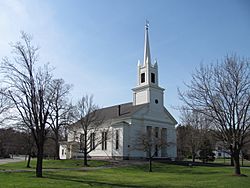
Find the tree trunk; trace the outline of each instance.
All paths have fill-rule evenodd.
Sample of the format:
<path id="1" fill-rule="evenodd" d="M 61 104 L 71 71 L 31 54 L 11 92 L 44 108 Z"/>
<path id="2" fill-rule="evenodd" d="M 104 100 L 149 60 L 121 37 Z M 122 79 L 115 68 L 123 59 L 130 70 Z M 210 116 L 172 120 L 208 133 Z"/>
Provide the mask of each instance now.
<path id="1" fill-rule="evenodd" d="M 234 166 L 234 162 L 233 149 L 231 144 L 230 147 L 230 153 L 231 159 L 230 157 L 231 161 L 230 165 L 233 166 Z"/>
<path id="2" fill-rule="evenodd" d="M 237 152 L 234 152 L 234 156 L 233 154 L 234 160 L 235 174 L 236 175 L 240 175 L 241 173 L 240 167 L 240 163 L 239 152 L 235 151 Z"/>
<path id="3" fill-rule="evenodd" d="M 149 172 L 152 172 L 152 157 L 149 157 Z"/>
<path id="4" fill-rule="evenodd" d="M 232 153 L 230 158 L 231 160 L 230 161 L 230 165 L 233 166 L 234 166 L 234 158 Z"/>
<path id="5" fill-rule="evenodd" d="M 84 166 L 88 166 L 87 155 L 87 150 L 88 149 L 84 148 Z"/>
<path id="6" fill-rule="evenodd" d="M 192 161 L 194 164 L 195 160 L 196 154 L 193 153 L 192 156 Z"/>
<path id="7" fill-rule="evenodd" d="M 242 168 L 244 165 L 243 161 L 244 163 L 244 157 L 242 152 L 242 156 L 241 160 L 242 166 L 241 164 Z"/>
<path id="8" fill-rule="evenodd" d="M 28 168 L 32 168 L 30 166 L 31 157 L 31 153 L 28 154 L 28 159 L 26 167 Z"/>
<path id="9" fill-rule="evenodd" d="M 36 172 L 36 176 L 38 177 L 42 177 L 42 171 L 43 157 L 43 144 L 40 143 L 37 148 L 38 149 L 37 154 L 37 159 Z"/>
<path id="10" fill-rule="evenodd" d="M 87 151 L 88 142 L 87 137 L 88 132 L 86 128 L 85 127 L 84 134 L 84 166 L 88 166 L 87 155 L 88 154 Z"/>

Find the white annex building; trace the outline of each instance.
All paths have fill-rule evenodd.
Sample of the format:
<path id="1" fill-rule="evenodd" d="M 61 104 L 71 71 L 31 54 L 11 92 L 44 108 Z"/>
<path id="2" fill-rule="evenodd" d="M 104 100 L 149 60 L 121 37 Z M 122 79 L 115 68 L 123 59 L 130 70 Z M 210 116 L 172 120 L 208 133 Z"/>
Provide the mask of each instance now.
<path id="1" fill-rule="evenodd" d="M 100 109 L 99 108 L 98 113 L 103 114 L 104 120 L 102 126 L 102 130 L 95 132 L 95 137 L 99 136 L 102 139 L 106 139 L 96 146 L 94 150 L 89 153 L 89 157 L 98 158 L 111 158 L 130 159 L 147 158 L 149 154 L 145 151 L 136 149 L 135 141 L 140 134 L 145 134 L 149 136 L 153 134 L 162 139 L 168 144 L 163 147 L 151 147 L 154 153 L 154 157 L 159 158 L 165 158 L 174 159 L 177 157 L 176 134 L 175 126 L 177 122 L 164 106 L 164 89 L 158 85 L 158 67 L 157 62 L 152 63 L 151 61 L 149 39 L 148 32 L 148 26 L 146 23 L 145 30 L 144 59 L 142 64 L 138 63 L 137 86 L 132 89 L 133 93 L 133 102 L 118 105 Z M 82 157 L 80 146 L 81 128 L 75 123 L 70 126 L 68 136 L 68 140 L 60 143 L 60 159 L 66 159 Z M 93 141 L 89 144 L 96 144 Z M 107 134 L 111 135 L 107 138 Z M 151 132 L 150 135 L 146 133 Z"/>

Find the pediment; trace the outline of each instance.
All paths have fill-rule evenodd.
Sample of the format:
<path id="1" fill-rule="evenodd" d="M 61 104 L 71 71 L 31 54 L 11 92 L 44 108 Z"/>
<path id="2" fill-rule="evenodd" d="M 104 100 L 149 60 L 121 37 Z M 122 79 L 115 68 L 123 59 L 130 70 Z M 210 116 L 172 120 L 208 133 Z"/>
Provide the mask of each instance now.
<path id="1" fill-rule="evenodd" d="M 149 105 L 147 105 L 142 108 L 138 109 L 137 111 L 133 113 L 132 118 L 145 119 L 147 119 L 157 121 L 164 122 L 169 124 L 176 125 L 177 123 L 177 122 L 167 109 L 164 107 L 160 110 L 154 111 L 149 108 Z"/>

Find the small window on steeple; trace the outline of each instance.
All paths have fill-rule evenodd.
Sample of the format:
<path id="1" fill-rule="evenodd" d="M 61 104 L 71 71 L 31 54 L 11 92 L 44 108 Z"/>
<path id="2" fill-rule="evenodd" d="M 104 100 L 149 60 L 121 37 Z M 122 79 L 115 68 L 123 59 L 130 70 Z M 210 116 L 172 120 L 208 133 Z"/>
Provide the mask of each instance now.
<path id="1" fill-rule="evenodd" d="M 155 74 L 153 73 L 151 73 L 151 82 L 154 83 L 155 83 Z"/>
<path id="2" fill-rule="evenodd" d="M 145 81 L 145 73 L 142 73 L 141 76 L 141 83 L 144 83 Z"/>

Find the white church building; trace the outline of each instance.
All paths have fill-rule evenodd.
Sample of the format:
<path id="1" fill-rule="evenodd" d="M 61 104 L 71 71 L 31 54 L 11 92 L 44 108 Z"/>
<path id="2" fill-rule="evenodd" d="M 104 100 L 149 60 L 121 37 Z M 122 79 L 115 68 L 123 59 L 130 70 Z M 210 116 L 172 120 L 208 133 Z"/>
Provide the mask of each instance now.
<path id="1" fill-rule="evenodd" d="M 102 125 L 102 129 L 98 132 L 95 132 L 95 135 L 100 134 L 99 137 L 106 140 L 104 140 L 89 153 L 89 157 L 94 158 L 109 158 L 132 159 L 140 159 L 148 157 L 148 153 L 145 151 L 137 149 L 135 141 L 140 135 L 146 133 L 149 137 L 153 134 L 165 141 L 167 145 L 160 147 L 151 147 L 155 158 L 173 159 L 177 158 L 176 132 L 175 127 L 177 123 L 173 116 L 168 111 L 164 106 L 164 88 L 160 87 L 159 84 L 158 67 L 157 62 L 152 63 L 151 60 L 148 30 L 148 26 L 146 23 L 145 30 L 144 59 L 142 64 L 138 63 L 137 72 L 137 86 L 132 89 L 133 93 L 133 101 L 129 103 L 126 103 L 104 108 L 98 110 L 98 113 L 102 114 L 105 118 Z M 81 128 L 75 123 L 70 126 L 67 141 L 61 142 L 60 147 L 60 159 L 66 159 L 82 157 L 83 155 L 80 150 L 79 145 L 81 134 Z M 105 130 L 109 132 L 104 134 L 103 134 Z M 106 138 L 108 133 L 110 136 Z"/>

